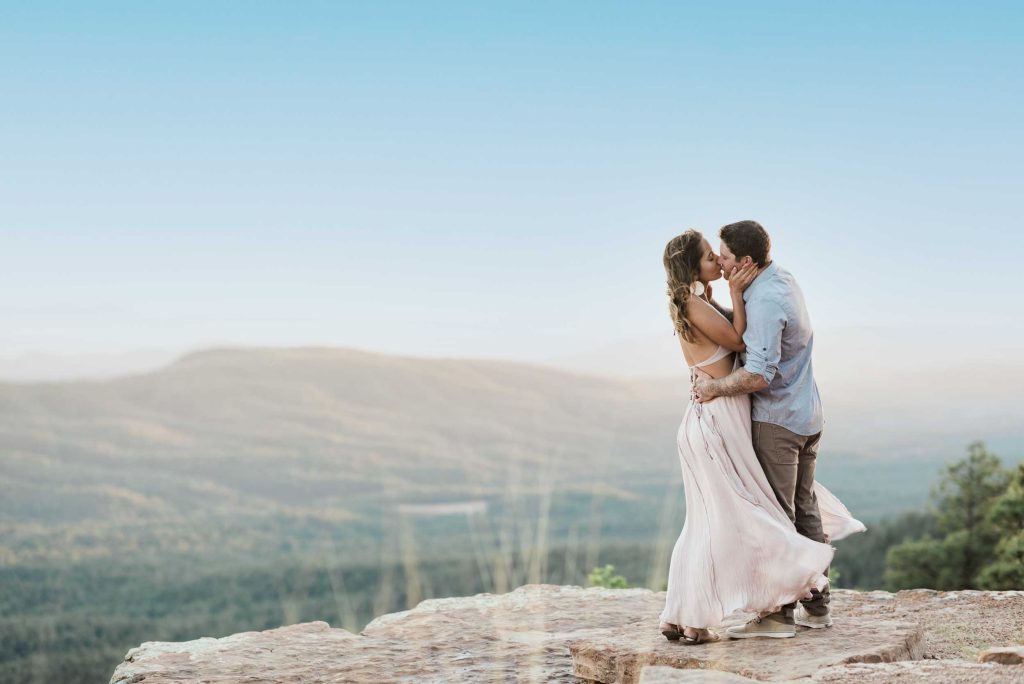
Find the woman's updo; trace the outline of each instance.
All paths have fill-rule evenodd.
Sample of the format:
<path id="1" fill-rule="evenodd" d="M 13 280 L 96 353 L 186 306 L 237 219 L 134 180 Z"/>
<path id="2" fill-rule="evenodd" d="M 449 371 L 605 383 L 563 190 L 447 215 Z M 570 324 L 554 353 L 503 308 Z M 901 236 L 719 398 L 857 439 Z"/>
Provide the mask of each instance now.
<path id="1" fill-rule="evenodd" d="M 666 246 L 663 258 L 667 279 L 669 302 L 669 311 L 675 330 L 684 340 L 693 343 L 695 339 L 692 327 L 686 316 L 688 300 L 691 295 L 690 287 L 699 277 L 703 237 L 700 232 L 690 229 L 670 240 Z"/>

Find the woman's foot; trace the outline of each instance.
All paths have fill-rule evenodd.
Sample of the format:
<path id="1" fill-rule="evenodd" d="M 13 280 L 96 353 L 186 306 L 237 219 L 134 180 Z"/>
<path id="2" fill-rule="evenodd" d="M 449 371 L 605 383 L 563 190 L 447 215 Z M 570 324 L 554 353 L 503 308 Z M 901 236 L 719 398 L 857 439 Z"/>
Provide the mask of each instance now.
<path id="1" fill-rule="evenodd" d="M 720 639 L 719 635 L 707 629 L 687 627 L 680 628 L 680 626 L 672 623 L 661 622 L 659 628 L 664 636 L 671 641 L 677 641 L 681 638 L 687 644 L 694 645 L 719 641 Z"/>
<path id="2" fill-rule="evenodd" d="M 669 641 L 678 641 L 683 635 L 683 634 L 678 625 L 671 623 L 662 622 L 659 626 L 661 632 Z"/>
<path id="3" fill-rule="evenodd" d="M 720 636 L 716 633 L 710 630 L 702 628 L 699 629 L 686 627 L 683 631 L 682 636 L 682 640 L 689 645 L 695 645 L 720 641 Z"/>

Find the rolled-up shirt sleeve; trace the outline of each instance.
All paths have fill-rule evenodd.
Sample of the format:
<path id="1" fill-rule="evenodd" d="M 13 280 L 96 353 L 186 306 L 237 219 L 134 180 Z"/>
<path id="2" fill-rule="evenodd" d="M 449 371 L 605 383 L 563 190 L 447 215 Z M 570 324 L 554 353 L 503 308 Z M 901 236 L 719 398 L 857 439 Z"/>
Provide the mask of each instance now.
<path id="1" fill-rule="evenodd" d="M 776 375 L 781 358 L 782 342 L 782 334 L 786 324 L 786 318 L 783 311 L 777 304 L 770 302 L 758 302 L 756 306 L 747 308 L 747 326 L 743 338 L 746 349 L 746 358 L 744 370 L 752 374 L 759 375 L 769 384 Z"/>

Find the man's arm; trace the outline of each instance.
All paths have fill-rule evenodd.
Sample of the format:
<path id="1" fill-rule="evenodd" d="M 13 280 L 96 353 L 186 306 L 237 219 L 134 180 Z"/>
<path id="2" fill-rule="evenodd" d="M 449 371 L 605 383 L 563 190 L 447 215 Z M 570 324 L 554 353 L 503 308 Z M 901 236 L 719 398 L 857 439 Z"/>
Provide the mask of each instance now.
<path id="1" fill-rule="evenodd" d="M 744 367 L 734 371 L 729 375 L 716 380 L 706 377 L 698 377 L 693 384 L 699 403 L 705 403 L 719 396 L 731 396 L 756 392 L 767 388 L 776 374 L 781 358 L 782 333 L 786 325 L 786 317 L 781 308 L 771 302 L 765 302 L 751 308 L 747 313 L 748 323 L 743 338 L 746 348 L 746 363 Z"/>
<path id="2" fill-rule="evenodd" d="M 751 373 L 742 368 L 734 371 L 729 375 L 719 379 L 700 378 L 696 382 L 695 387 L 700 403 L 704 403 L 718 397 L 753 393 L 767 388 L 769 384 L 761 375 Z"/>

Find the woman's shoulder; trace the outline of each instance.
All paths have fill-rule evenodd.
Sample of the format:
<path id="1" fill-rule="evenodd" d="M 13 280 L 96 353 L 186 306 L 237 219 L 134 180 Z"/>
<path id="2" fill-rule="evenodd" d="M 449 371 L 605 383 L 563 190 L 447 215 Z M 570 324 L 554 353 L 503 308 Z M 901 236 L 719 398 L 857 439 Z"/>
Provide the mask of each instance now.
<path id="1" fill-rule="evenodd" d="M 695 311 L 701 311 L 705 312 L 710 311 L 715 311 L 714 306 L 702 297 L 695 296 L 691 296 L 687 302 L 687 308 L 688 312 L 692 310 Z"/>
<path id="2" fill-rule="evenodd" d="M 719 318 L 723 318 L 731 322 L 730 316 L 731 312 L 724 310 L 715 302 L 709 302 L 702 298 L 698 297 L 692 297 L 690 301 L 692 303 L 688 308 L 688 315 L 691 311 L 701 318 L 713 320 Z"/>

